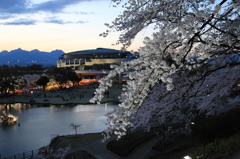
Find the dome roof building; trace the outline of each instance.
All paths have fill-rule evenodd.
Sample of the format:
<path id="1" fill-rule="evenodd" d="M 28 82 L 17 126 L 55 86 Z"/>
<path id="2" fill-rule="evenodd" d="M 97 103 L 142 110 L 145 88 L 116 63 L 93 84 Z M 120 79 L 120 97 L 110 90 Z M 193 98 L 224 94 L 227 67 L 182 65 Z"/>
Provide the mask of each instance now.
<path id="1" fill-rule="evenodd" d="M 70 67 L 75 70 L 76 73 L 80 76 L 84 78 L 85 77 L 91 77 L 95 78 L 96 75 L 104 75 L 103 70 L 108 72 L 110 69 L 110 65 L 115 64 L 119 65 L 121 62 L 128 61 L 129 61 L 135 58 L 134 57 L 132 53 L 128 51 L 122 51 L 113 49 L 101 48 L 96 48 L 98 49 L 89 50 L 85 50 L 66 53 L 61 55 L 61 56 L 57 62 L 57 67 Z"/>

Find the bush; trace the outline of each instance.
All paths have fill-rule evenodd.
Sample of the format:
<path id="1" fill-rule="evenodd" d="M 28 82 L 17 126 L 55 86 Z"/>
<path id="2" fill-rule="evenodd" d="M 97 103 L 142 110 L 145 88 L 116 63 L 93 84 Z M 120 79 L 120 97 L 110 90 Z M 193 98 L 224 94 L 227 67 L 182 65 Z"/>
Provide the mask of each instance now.
<path id="1" fill-rule="evenodd" d="M 236 135 L 216 141 L 209 143 L 203 146 L 200 146 L 193 151 L 193 153 L 191 153 L 191 156 L 194 158 L 202 158 L 206 159 L 219 158 L 227 158 L 234 153 L 239 149 L 240 141 L 240 134 L 236 134 Z"/>
<path id="2" fill-rule="evenodd" d="M 200 139 L 203 143 L 208 143 L 214 141 L 218 139 L 225 138 L 238 133 L 240 132 L 240 127 L 239 123 L 240 117 L 240 110 L 238 107 L 227 112 L 222 113 L 216 116 L 210 116 L 205 119 L 199 120 L 201 121 L 196 121 L 194 125 L 191 125 L 192 135 L 196 138 Z"/>

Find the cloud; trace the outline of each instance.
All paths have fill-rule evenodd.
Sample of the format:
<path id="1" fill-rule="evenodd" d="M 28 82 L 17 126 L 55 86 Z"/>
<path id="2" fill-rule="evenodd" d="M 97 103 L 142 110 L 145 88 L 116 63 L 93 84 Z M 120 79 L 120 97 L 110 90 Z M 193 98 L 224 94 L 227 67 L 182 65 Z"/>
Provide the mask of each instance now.
<path id="1" fill-rule="evenodd" d="M 51 23 L 60 24 L 64 24 L 66 23 L 62 20 L 60 19 L 54 19 L 45 21 L 47 23 Z"/>
<path id="2" fill-rule="evenodd" d="M 55 17 L 49 17 L 48 19 L 43 22 L 49 23 L 60 24 L 65 24 L 70 22 L 65 22 L 62 20 Z"/>
<path id="3" fill-rule="evenodd" d="M 0 0 L 0 13 L 15 14 L 21 14 L 32 13 L 43 12 L 60 13 L 68 6 L 77 4 L 81 2 L 88 1 L 92 1 L 90 0 L 51 0 L 41 3 L 35 3 L 35 5 L 32 1 L 28 0 Z"/>
<path id="4" fill-rule="evenodd" d="M 27 19 L 27 16 L 40 13 L 43 12 L 48 13 L 52 13 L 56 15 L 58 13 L 69 14 L 73 14 L 71 13 L 65 13 L 63 10 L 71 5 L 75 5 L 82 2 L 91 1 L 95 1 L 93 0 L 49 0 L 45 2 L 39 3 L 34 3 L 34 0 L 0 0 L 0 20 L 9 20 L 7 21 L 1 22 L 0 24 L 5 25 L 35 25 L 37 20 L 31 20 Z M 49 19 L 44 21 L 44 22 L 49 23 L 61 24 L 78 23 L 86 23 L 82 21 L 76 22 L 65 21 L 57 18 L 52 18 L 50 17 Z M 74 12 L 74 14 L 78 13 L 79 14 L 89 14 L 85 12 Z M 12 19 L 15 18 L 18 17 L 20 18 L 18 20 Z"/>
<path id="5" fill-rule="evenodd" d="M 36 21 L 35 20 L 23 19 L 22 18 L 14 21 L 13 21 L 2 23 L 0 24 L 5 25 L 35 25 Z"/>
<path id="6" fill-rule="evenodd" d="M 94 14 L 93 12 L 89 13 L 90 12 L 73 12 L 74 14 L 81 15 L 79 14 L 83 15 Z"/>
<path id="7" fill-rule="evenodd" d="M 68 21 L 64 21 L 56 17 L 49 17 L 48 19 L 43 22 L 49 23 L 60 24 L 79 24 L 88 23 L 83 21 L 74 22 Z"/>
<path id="8" fill-rule="evenodd" d="M 40 11 L 56 13 L 62 12 L 63 8 L 64 9 L 70 5 L 78 4 L 78 3 L 86 1 L 91 1 L 89 0 L 53 0 L 49 1 L 38 4 L 33 5 L 33 6 L 32 10 L 36 11 Z"/>
<path id="9" fill-rule="evenodd" d="M 30 1 L 26 0 L 1 0 L 0 3 L 0 11 L 1 13 L 16 14 L 20 14 L 25 13 L 29 11 Z"/>
<path id="10" fill-rule="evenodd" d="M 89 23 L 84 21 L 83 21 L 79 20 L 81 21 L 75 22 L 80 24 Z"/>
<path id="11" fill-rule="evenodd" d="M 0 20 L 7 19 L 15 17 L 9 14 L 2 14 L 4 15 L 0 15 L 0 19 L 2 19 Z"/>

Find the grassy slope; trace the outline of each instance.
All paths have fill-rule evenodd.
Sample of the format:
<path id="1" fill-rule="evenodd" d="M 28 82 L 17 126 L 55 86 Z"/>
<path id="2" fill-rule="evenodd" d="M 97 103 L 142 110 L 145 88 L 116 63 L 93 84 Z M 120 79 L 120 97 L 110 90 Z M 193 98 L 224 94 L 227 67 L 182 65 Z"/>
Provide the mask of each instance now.
<path id="1" fill-rule="evenodd" d="M 99 133 L 91 133 L 89 134 L 81 134 L 75 135 L 61 136 L 56 138 L 51 142 L 50 147 L 53 151 L 53 152 L 61 148 L 64 148 L 70 145 L 71 148 L 70 151 L 75 149 L 88 143 L 90 143 L 100 139 L 102 139 L 103 136 Z M 93 156 L 86 151 L 82 150 L 78 151 L 76 151 L 68 154 L 65 158 L 68 159 L 68 158 L 70 159 L 74 156 L 83 157 L 81 158 L 88 159 L 95 159 Z"/>

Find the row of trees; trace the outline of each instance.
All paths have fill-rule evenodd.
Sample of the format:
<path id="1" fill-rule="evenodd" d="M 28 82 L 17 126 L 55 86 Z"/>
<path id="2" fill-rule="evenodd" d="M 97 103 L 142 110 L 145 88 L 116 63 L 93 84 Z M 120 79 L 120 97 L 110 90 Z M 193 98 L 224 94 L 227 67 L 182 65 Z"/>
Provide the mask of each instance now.
<path id="1" fill-rule="evenodd" d="M 34 87 L 35 85 L 43 86 L 43 90 L 45 90 L 45 86 L 51 81 L 49 80 L 53 80 L 61 87 L 69 81 L 76 83 L 80 81 L 80 77 L 79 79 L 77 75 L 71 68 L 62 68 L 52 67 L 46 68 L 41 65 L 33 64 L 34 65 L 24 66 L 12 66 L 4 65 L 0 66 L 0 92 L 3 93 L 8 93 L 9 91 L 13 91 L 16 89 L 21 89 L 28 86 Z M 36 75 L 34 80 L 34 83 L 30 84 L 31 81 L 27 78 L 30 74 L 30 76 Z"/>
<path id="2" fill-rule="evenodd" d="M 50 67 L 45 73 L 45 75 L 40 77 L 41 78 L 37 80 L 36 84 L 41 86 L 43 87 L 43 91 L 45 91 L 45 86 L 46 88 L 47 83 L 49 83 L 50 79 L 54 80 L 59 86 L 61 88 L 68 82 L 70 81 L 71 82 L 74 84 L 76 84 L 81 80 L 74 71 L 69 67 L 64 68 Z"/>
<path id="3" fill-rule="evenodd" d="M 121 137 L 130 128 L 144 127 L 148 129 L 152 126 L 157 124 L 163 127 L 162 131 L 166 131 L 170 130 L 168 125 L 175 122 L 182 122 L 187 125 L 192 121 L 207 115 L 213 110 L 217 110 L 225 106 L 233 106 L 240 102 L 240 98 L 237 92 L 237 86 L 240 82 L 240 73 L 239 69 L 240 61 L 240 1 L 234 0 L 157 0 L 132 0 L 125 3 L 121 0 L 111 0 L 115 6 L 122 5 L 124 11 L 110 24 L 105 25 L 110 28 L 101 35 L 105 37 L 112 31 L 119 31 L 121 34 L 116 44 L 123 44 L 123 49 L 127 48 L 138 34 L 145 29 L 154 28 L 152 36 L 144 38 L 144 46 L 139 49 L 139 58 L 132 61 L 123 63 L 119 66 L 113 66 L 114 69 L 104 78 L 99 80 L 100 84 L 94 98 L 90 102 L 100 102 L 104 95 L 104 91 L 111 87 L 114 77 L 126 71 L 131 72 L 125 77 L 128 78 L 127 83 L 123 88 L 123 92 L 120 98 L 121 102 L 116 110 L 107 114 L 109 127 L 106 131 L 106 140 L 112 132 Z"/>

